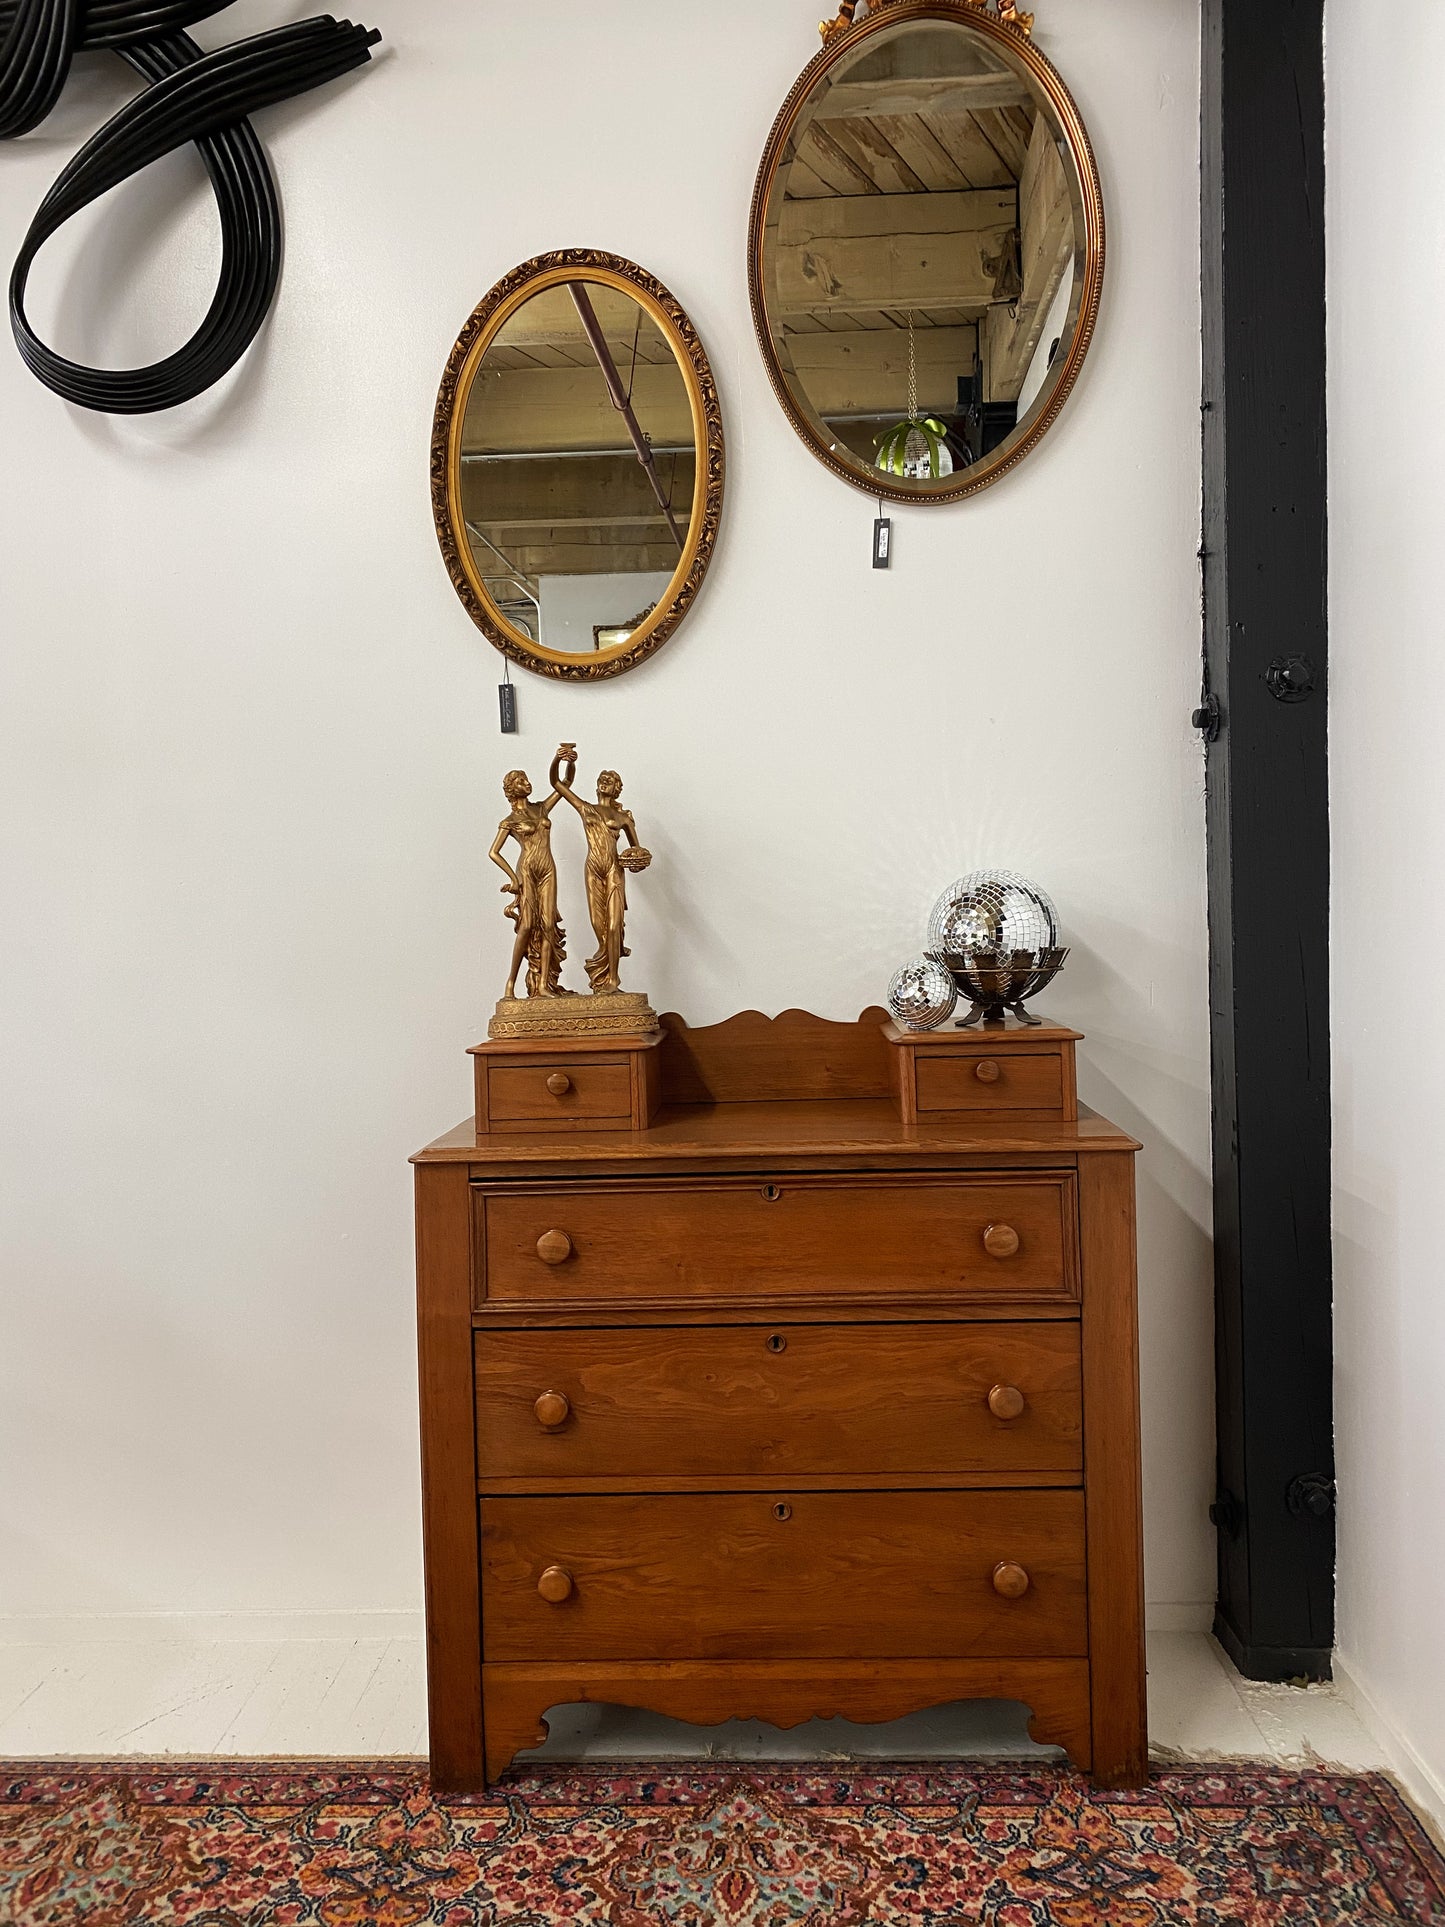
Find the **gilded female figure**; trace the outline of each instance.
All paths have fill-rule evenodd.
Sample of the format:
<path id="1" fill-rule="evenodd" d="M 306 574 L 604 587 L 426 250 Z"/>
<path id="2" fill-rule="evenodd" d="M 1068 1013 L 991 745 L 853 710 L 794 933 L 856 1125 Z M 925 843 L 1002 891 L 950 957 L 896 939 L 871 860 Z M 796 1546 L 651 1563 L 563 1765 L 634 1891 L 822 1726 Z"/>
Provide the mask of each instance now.
<path id="1" fill-rule="evenodd" d="M 564 743 L 553 762 L 549 777 L 555 792 L 568 800 L 581 817 L 587 844 L 585 880 L 589 911 L 598 947 L 585 966 L 592 991 L 602 993 L 618 990 L 621 959 L 630 954 L 624 943 L 626 901 L 624 870 L 644 870 L 651 861 L 650 853 L 639 845 L 632 815 L 619 804 L 623 780 L 615 771 L 603 771 L 597 781 L 597 801 L 594 805 L 578 797 L 570 785 L 575 775 L 576 746 Z M 619 853 L 618 836 L 626 837 L 628 847 Z"/>
<path id="2" fill-rule="evenodd" d="M 518 925 L 505 997 L 514 998 L 518 973 L 524 957 L 528 961 L 527 995 L 549 997 L 561 994 L 559 986 L 565 935 L 557 915 L 557 872 L 550 844 L 551 814 L 559 795 L 557 788 L 544 803 L 532 802 L 530 778 L 522 771 L 512 771 L 504 778 L 503 789 L 512 811 L 499 827 L 489 854 L 510 879 L 501 892 L 514 898 L 505 914 Z M 509 837 L 519 845 L 518 865 L 514 869 L 502 852 Z M 568 766 L 569 779 L 575 772 L 575 763 Z"/>

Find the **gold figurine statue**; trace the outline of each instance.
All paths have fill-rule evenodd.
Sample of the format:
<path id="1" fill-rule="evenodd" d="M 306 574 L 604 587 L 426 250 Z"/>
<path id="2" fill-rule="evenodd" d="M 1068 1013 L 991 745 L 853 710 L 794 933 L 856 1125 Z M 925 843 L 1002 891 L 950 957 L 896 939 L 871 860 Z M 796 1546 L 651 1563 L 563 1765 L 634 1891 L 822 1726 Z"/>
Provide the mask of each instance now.
<path id="1" fill-rule="evenodd" d="M 555 997 L 560 995 L 560 973 L 565 954 L 565 935 L 557 912 L 557 872 L 550 841 L 551 813 L 560 797 L 556 787 L 544 803 L 532 802 L 530 778 L 520 770 L 508 773 L 503 782 L 504 794 L 512 809 L 500 825 L 489 854 L 510 880 L 501 889 L 514 900 L 504 912 L 517 926 L 505 999 L 514 1000 L 517 976 L 524 957 L 528 965 L 526 984 L 528 997 Z M 519 852 L 517 868 L 508 861 L 503 849 L 509 838 L 517 841 Z"/>
<path id="2" fill-rule="evenodd" d="M 625 944 L 625 872 L 646 869 L 652 855 L 639 844 L 633 816 L 619 804 L 623 781 L 615 771 L 603 771 L 597 782 L 597 802 L 589 802 L 575 793 L 576 745 L 562 744 L 550 767 L 551 794 L 541 804 L 533 801 L 525 773 L 512 771 L 502 785 L 512 811 L 499 827 L 489 854 L 510 879 L 502 890 L 513 899 L 505 914 L 518 925 L 507 986 L 488 1030 L 493 1039 L 590 1035 L 648 1035 L 658 1030 L 657 1018 L 644 994 L 619 988 L 620 961 L 630 954 Z M 565 934 L 557 914 L 557 874 L 550 841 L 552 811 L 562 797 L 579 813 L 586 841 L 584 880 L 597 949 L 585 964 L 591 995 L 576 995 L 560 986 Z M 522 959 L 528 963 L 525 999 L 515 995 Z M 520 852 L 515 870 L 502 852 L 512 838 Z"/>
<path id="3" fill-rule="evenodd" d="M 548 773 L 555 792 L 570 802 L 582 820 L 587 846 L 585 877 L 589 914 L 599 947 L 584 965 L 593 993 L 617 992 L 621 959 L 631 954 L 625 945 L 625 871 L 639 871 L 649 866 L 652 855 L 638 843 L 633 816 L 619 805 L 623 779 L 614 771 L 604 770 L 597 779 L 597 801 L 594 805 L 577 796 L 571 786 L 576 766 L 576 746 L 563 744 Z M 619 851 L 618 839 L 626 837 L 628 848 Z"/>

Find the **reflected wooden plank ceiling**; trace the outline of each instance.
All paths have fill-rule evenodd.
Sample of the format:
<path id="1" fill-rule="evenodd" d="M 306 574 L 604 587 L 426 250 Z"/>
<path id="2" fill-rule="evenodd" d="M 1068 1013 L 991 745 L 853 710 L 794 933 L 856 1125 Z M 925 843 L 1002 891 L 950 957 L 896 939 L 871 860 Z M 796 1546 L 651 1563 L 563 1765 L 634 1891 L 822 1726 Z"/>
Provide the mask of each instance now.
<path id="1" fill-rule="evenodd" d="M 777 263 L 769 300 L 782 325 L 795 367 L 818 414 L 835 419 L 898 408 L 907 354 L 872 343 L 824 349 L 818 337 L 906 334 L 910 309 L 917 336 L 920 398 L 924 406 L 952 414 L 957 402 L 957 378 L 974 370 L 982 349 L 988 400 L 1015 400 L 1054 296 L 1072 262 L 1074 235 L 1068 184 L 1049 128 L 1024 80 L 982 47 L 951 33 L 893 39 L 831 86 L 797 138 L 776 233 Z M 1016 304 L 1000 299 L 1003 264 L 1017 227 L 1024 289 Z M 900 221 L 899 196 L 914 196 L 921 205 Z M 957 245 L 939 248 L 938 235 L 958 236 Z"/>

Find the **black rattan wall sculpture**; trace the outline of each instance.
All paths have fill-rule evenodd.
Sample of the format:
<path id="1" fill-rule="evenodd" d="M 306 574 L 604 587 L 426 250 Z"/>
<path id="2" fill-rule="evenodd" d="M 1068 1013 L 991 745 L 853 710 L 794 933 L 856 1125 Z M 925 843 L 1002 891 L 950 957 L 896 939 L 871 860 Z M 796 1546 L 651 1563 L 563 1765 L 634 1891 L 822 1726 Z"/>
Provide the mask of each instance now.
<path id="1" fill-rule="evenodd" d="M 36 126 L 56 103 L 75 50 L 111 47 L 151 85 L 88 141 L 54 182 L 26 234 L 9 283 L 9 317 L 22 356 L 36 377 L 69 402 L 105 413 L 146 413 L 171 408 L 202 393 L 230 369 L 255 337 L 275 295 L 281 264 L 281 214 L 269 165 L 246 116 L 258 109 L 307 91 L 368 61 L 379 32 L 326 16 L 291 24 L 204 54 L 182 27 L 220 11 L 231 0 L 88 0 L 0 0 L 0 137 L 12 137 Z M 31 266 L 42 244 L 72 215 L 162 156 L 192 141 L 198 147 L 216 196 L 222 235 L 222 265 L 215 296 L 195 335 L 179 351 L 144 369 L 95 370 L 64 359 L 38 338 L 24 313 L 24 295 Z"/>

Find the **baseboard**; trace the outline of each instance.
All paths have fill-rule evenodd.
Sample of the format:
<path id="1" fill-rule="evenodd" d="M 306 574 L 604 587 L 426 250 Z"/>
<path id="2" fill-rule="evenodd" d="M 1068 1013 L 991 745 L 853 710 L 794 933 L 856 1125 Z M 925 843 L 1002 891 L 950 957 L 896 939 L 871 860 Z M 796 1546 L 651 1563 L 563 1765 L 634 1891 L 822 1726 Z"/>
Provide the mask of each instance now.
<path id="1" fill-rule="evenodd" d="M 1438 1835 L 1445 1836 L 1445 1777 L 1435 1771 L 1383 1712 L 1346 1660 L 1335 1654 L 1334 1679 L 1341 1694 L 1382 1749 L 1403 1789 Z"/>
<path id="2" fill-rule="evenodd" d="M 1215 1608 L 1213 1601 L 1155 1602 L 1148 1601 L 1145 1610 L 1146 1631 L 1154 1633 L 1209 1633 L 1213 1624 Z"/>
<path id="3" fill-rule="evenodd" d="M 60 1645 L 108 1642 L 171 1644 L 253 1643 L 315 1640 L 338 1641 L 379 1640 L 421 1641 L 425 1630 L 421 1609 L 338 1610 L 334 1609 L 80 1614 L 0 1614 L 0 1645 Z"/>

